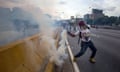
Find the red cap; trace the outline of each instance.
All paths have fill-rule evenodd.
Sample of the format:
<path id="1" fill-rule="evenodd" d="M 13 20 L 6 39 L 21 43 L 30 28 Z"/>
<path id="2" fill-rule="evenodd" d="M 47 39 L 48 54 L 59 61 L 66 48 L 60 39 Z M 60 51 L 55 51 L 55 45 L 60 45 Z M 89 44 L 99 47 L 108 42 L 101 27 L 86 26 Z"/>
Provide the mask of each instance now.
<path id="1" fill-rule="evenodd" d="M 80 21 L 79 24 L 79 26 L 84 26 L 85 25 L 84 21 Z"/>

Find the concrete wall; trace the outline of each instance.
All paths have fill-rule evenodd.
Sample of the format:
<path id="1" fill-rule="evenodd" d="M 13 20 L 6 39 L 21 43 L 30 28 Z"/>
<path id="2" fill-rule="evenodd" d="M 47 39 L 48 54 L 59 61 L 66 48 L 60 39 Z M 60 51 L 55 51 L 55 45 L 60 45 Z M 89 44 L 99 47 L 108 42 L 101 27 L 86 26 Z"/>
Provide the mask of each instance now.
<path id="1" fill-rule="evenodd" d="M 41 49 L 45 47 L 43 45 L 39 45 L 39 35 L 34 35 L 36 36 L 29 37 L 25 39 L 16 41 L 16 42 L 11 43 L 7 45 L 3 46 L 0 47 L 0 72 L 53 72 L 53 68 L 54 68 L 53 66 L 54 64 L 50 62 L 49 63 L 49 58 L 48 58 L 44 56 L 42 56 L 42 54 L 46 54 L 47 53 L 41 50 Z M 26 39 L 29 40 L 34 43 L 35 47 L 34 49 L 30 48 L 30 46 L 26 46 L 26 42 L 25 41 Z M 57 45 L 57 42 L 56 43 Z"/>

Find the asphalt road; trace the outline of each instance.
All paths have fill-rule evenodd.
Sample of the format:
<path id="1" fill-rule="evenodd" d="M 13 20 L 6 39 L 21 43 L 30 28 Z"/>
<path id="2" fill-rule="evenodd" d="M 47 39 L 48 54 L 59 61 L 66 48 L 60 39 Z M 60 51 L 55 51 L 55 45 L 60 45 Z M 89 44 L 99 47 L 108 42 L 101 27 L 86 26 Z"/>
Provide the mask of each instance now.
<path id="1" fill-rule="evenodd" d="M 77 63 L 80 69 L 80 72 L 120 72 L 120 30 L 115 30 L 99 29 L 91 29 L 91 31 L 92 33 L 98 35 L 96 36 L 92 36 L 92 40 L 98 50 L 97 52 L 96 59 L 96 63 L 94 64 L 92 64 L 88 61 L 91 53 L 90 49 L 88 48 L 85 54 L 79 58 L 78 57 Z M 68 40 L 72 49 L 74 56 L 78 51 L 79 53 L 80 47 L 81 46 L 77 44 L 78 37 L 73 38 L 69 36 L 68 35 Z"/>

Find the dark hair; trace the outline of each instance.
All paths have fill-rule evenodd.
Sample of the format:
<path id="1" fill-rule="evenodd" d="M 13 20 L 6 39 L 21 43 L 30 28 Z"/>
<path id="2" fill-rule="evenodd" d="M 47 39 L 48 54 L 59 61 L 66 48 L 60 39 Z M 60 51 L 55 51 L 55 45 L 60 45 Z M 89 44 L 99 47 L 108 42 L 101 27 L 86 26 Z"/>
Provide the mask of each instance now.
<path id="1" fill-rule="evenodd" d="M 79 24 L 79 26 L 84 26 L 85 25 L 84 21 L 80 21 Z"/>

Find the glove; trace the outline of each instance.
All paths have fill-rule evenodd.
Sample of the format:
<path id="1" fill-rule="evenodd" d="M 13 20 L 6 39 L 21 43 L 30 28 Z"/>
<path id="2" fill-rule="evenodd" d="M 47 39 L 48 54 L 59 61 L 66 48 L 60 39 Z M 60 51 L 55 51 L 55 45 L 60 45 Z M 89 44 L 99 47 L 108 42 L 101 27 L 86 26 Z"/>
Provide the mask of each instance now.
<path id="1" fill-rule="evenodd" d="M 70 36 L 75 37 L 75 35 L 70 32 L 67 32 Z"/>

